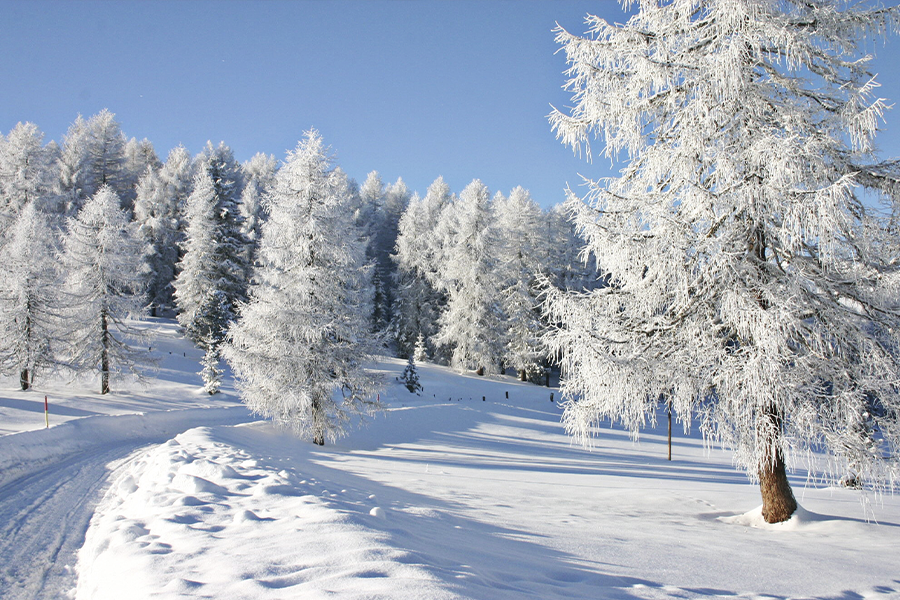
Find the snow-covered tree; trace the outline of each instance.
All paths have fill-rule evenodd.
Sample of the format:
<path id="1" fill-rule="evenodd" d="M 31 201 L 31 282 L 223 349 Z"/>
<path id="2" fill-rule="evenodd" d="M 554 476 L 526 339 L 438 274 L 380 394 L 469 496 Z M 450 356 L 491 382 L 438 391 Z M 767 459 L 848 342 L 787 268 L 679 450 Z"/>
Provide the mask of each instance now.
<path id="1" fill-rule="evenodd" d="M 66 325 L 70 364 L 78 371 L 99 370 L 101 377 L 101 394 L 109 393 L 109 374 L 126 369 L 137 375 L 140 364 L 146 364 L 146 354 L 129 346 L 124 339 L 131 337 L 141 338 L 141 332 L 127 321 L 141 314 L 144 308 L 143 286 L 146 279 L 145 246 L 129 225 L 126 212 L 120 206 L 120 199 L 109 186 L 103 185 L 84 205 L 75 218 L 70 218 L 61 261 L 66 274 Z"/>
<path id="2" fill-rule="evenodd" d="M 442 211 L 453 199 L 448 185 L 440 177 L 430 185 L 424 199 L 414 195 L 398 223 L 398 234 L 393 258 L 397 266 L 394 289 L 395 293 L 392 329 L 401 356 L 405 356 L 414 351 L 417 341 L 421 336 L 426 351 L 434 355 L 435 347 L 431 341 L 438 332 L 438 319 L 446 303 L 446 294 L 438 287 L 437 262 L 434 255 L 440 247 L 435 234 Z"/>
<path id="3" fill-rule="evenodd" d="M 106 109 L 85 121 L 80 115 L 67 131 L 60 160 L 60 192 L 65 199 L 68 214 L 73 215 L 77 213 L 86 200 L 94 195 L 101 186 L 106 185 L 119 195 L 128 198 L 132 193 L 129 186 L 130 182 L 125 169 L 125 153 L 126 139 L 113 113 Z"/>
<path id="4" fill-rule="evenodd" d="M 219 367 L 221 350 L 230 323 L 233 319 L 233 313 L 227 297 L 222 291 L 213 289 L 206 297 L 198 309 L 193 325 L 198 344 L 206 351 L 202 363 L 201 376 L 204 382 L 204 391 L 212 395 L 219 391 L 223 370 Z"/>
<path id="5" fill-rule="evenodd" d="M 37 211 L 43 210 L 51 207 L 54 194 L 55 167 L 52 154 L 42 143 L 43 133 L 32 123 L 18 123 L 0 145 L 0 242 L 2 242 L 3 232 L 15 222 L 20 211 L 30 203 L 35 203 Z"/>
<path id="6" fill-rule="evenodd" d="M 502 312 L 497 265 L 497 256 L 499 233 L 494 222 L 489 191 L 481 181 L 473 180 L 460 194 L 458 199 L 446 207 L 442 213 L 438 229 L 443 232 L 447 240 L 444 252 L 444 259 L 439 268 L 440 285 L 448 294 L 448 305 L 439 318 L 440 330 L 436 338 L 437 343 L 452 350 L 451 365 L 458 369 L 475 369 L 480 374 L 495 374 L 500 372 L 502 357 Z"/>
<path id="7" fill-rule="evenodd" d="M 140 180 L 149 170 L 158 171 L 162 165 L 151 142 L 146 138 L 139 141 L 135 138 L 131 138 L 125 144 L 123 151 L 123 159 L 120 195 L 125 207 L 130 210 L 135 204 L 137 193 L 137 186 Z"/>
<path id="8" fill-rule="evenodd" d="M 173 288 L 176 266 L 180 258 L 179 244 L 182 240 L 181 224 L 182 206 L 186 201 L 190 192 L 190 157 L 182 146 L 170 152 L 167 162 L 159 170 L 148 168 L 137 183 L 134 219 L 143 238 L 152 249 L 148 259 L 150 269 L 147 293 L 151 314 L 155 316 L 157 311 L 174 308 Z"/>
<path id="9" fill-rule="evenodd" d="M 423 388 L 420 382 L 413 355 L 410 355 L 406 366 L 399 379 L 404 385 L 410 393 L 417 394 L 423 390 Z"/>
<path id="10" fill-rule="evenodd" d="M 265 213 L 262 200 L 266 190 L 272 184 L 277 167 L 277 162 L 274 156 L 258 153 L 242 165 L 245 183 L 241 196 L 240 208 L 243 222 L 241 231 L 249 243 L 246 251 L 248 264 L 252 266 L 255 261 L 256 250 L 258 246 L 262 224 L 265 220 Z"/>
<path id="11" fill-rule="evenodd" d="M 242 179 L 242 175 L 230 149 L 222 143 L 217 147 L 208 144 L 199 161 L 199 172 L 195 178 L 194 189 L 188 200 L 186 238 L 182 245 L 184 252 L 174 284 L 178 318 L 189 338 L 199 344 L 202 339 L 197 322 L 198 310 L 208 295 L 214 291 L 222 292 L 228 300 L 229 310 L 233 313 L 237 303 L 245 299 L 248 271 L 247 240 L 241 231 L 243 220 L 240 215 L 238 201 Z"/>
<path id="12" fill-rule="evenodd" d="M 550 293 L 550 319 L 559 326 L 549 340 L 563 358 L 566 428 L 587 439 L 600 419 L 616 418 L 635 431 L 654 417 L 660 397 L 666 398 L 683 421 L 697 418 L 705 436 L 735 450 L 735 460 L 760 484 L 766 521 L 786 521 L 797 507 L 786 476 L 786 462 L 810 449 L 827 451 L 832 459 L 830 474 L 844 475 L 851 467 L 862 482 L 892 485 L 897 481 L 900 443 L 898 260 L 896 232 L 887 228 L 900 205 L 881 196 L 864 202 L 857 185 L 889 186 L 889 164 L 873 165 L 873 137 L 886 103 L 873 95 L 877 85 L 860 50 L 897 21 L 898 9 L 832 1 L 674 0 L 662 3 L 642 2 L 623 26 L 589 16 L 589 35 L 582 37 L 557 30 L 570 66 L 568 85 L 575 102 L 570 114 L 552 112 L 551 123 L 563 143 L 590 152 L 589 138 L 601 137 L 606 158 L 627 154 L 629 160 L 619 177 L 592 183 L 585 201 L 569 200 L 580 230 L 609 278 L 609 286 L 587 293 Z"/>
<path id="13" fill-rule="evenodd" d="M 354 223 L 347 177 L 333 168 L 320 134 L 311 130 L 287 157 L 266 200 L 269 217 L 262 229 L 261 243 L 249 301 L 240 308 L 240 319 L 231 329 L 223 353 L 233 370 L 243 400 L 252 410 L 320 445 L 345 433 L 347 423 L 356 414 L 370 413 L 380 407 L 373 397 L 378 385 L 376 377 L 365 370 L 363 363 L 374 347 L 370 340 L 368 319 L 371 309 L 370 269 L 365 265 L 365 240 Z"/>
<path id="14" fill-rule="evenodd" d="M 200 309 L 204 302 L 218 290 L 216 265 L 217 249 L 215 221 L 215 188 L 209 172 L 203 169 L 196 175 L 192 192 L 187 201 L 186 217 L 187 221 L 186 238 L 183 244 L 183 257 L 179 264 L 178 274 L 174 282 L 174 297 L 178 310 L 177 319 L 184 329 L 188 338 L 199 343 L 202 338 L 198 325 Z"/>
<path id="15" fill-rule="evenodd" d="M 510 197 L 495 196 L 493 207 L 500 236 L 498 251 L 498 274 L 502 288 L 500 292 L 505 326 L 505 345 L 503 357 L 504 365 L 514 368 L 522 381 L 536 378 L 539 373 L 543 373 L 542 363 L 546 353 L 541 337 L 543 330 L 540 308 L 538 277 L 542 269 L 542 253 L 547 245 L 544 227 L 544 215 L 528 191 L 521 187 L 511 190 Z"/>
<path id="16" fill-rule="evenodd" d="M 36 208 L 37 200 L 31 200 L 23 207 L 8 234 L 8 239 L 0 250 L 0 370 L 7 375 L 18 375 L 22 390 L 29 389 L 37 372 L 54 368 L 57 364 L 54 352 L 59 349 L 58 320 L 60 313 L 59 289 L 60 279 L 56 266 L 55 237 L 51 231 L 45 215 Z"/>
<path id="17" fill-rule="evenodd" d="M 215 225 L 217 280 L 216 287 L 224 292 L 233 306 L 246 298 L 247 275 L 249 270 L 247 250 L 248 240 L 242 231 L 244 225 L 240 207 L 240 198 L 244 185 L 243 173 L 239 164 L 235 161 L 232 150 L 222 142 L 215 148 L 211 143 L 208 143 L 199 161 L 200 169 L 208 172 L 213 183 L 215 207 L 213 213 Z"/>

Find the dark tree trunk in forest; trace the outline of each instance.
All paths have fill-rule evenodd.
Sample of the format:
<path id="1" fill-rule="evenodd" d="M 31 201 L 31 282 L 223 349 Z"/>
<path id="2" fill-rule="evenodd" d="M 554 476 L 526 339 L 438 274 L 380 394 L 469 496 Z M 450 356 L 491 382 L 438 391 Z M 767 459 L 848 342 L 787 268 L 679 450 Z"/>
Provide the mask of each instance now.
<path id="1" fill-rule="evenodd" d="M 484 374 L 484 368 L 482 367 L 480 367 L 476 370 L 476 374 L 479 376 L 483 376 Z"/>
<path id="2" fill-rule="evenodd" d="M 324 425 L 318 400 L 314 399 L 311 408 L 312 412 L 314 444 L 320 446 L 324 446 L 325 442 L 324 435 Z"/>
<path id="3" fill-rule="evenodd" d="M 29 373 L 28 369 L 23 369 L 20 373 L 20 382 L 21 390 L 25 391 L 29 389 L 30 386 L 29 381 Z"/>
<path id="4" fill-rule="evenodd" d="M 527 381 L 527 375 L 526 370 L 522 369 L 519 373 L 519 380 L 523 382 Z"/>
<path id="5" fill-rule="evenodd" d="M 763 502 L 762 514 L 767 523 L 777 523 L 789 520 L 798 507 L 787 477 L 785 459 L 776 439 L 769 439 L 763 463 L 759 470 L 760 488 Z M 774 407 L 769 407 L 764 416 L 779 437 L 781 434 L 781 416 Z"/>
<path id="6" fill-rule="evenodd" d="M 105 312 L 101 312 L 101 394 L 107 394 L 109 391 L 109 359 L 108 352 L 109 338 L 107 318 Z"/>

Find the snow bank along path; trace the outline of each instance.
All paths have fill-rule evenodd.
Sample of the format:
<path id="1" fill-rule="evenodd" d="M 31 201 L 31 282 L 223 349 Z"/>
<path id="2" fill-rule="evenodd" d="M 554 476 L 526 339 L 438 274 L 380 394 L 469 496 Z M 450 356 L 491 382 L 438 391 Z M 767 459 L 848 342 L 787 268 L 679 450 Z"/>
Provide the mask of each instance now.
<path id="1" fill-rule="evenodd" d="M 199 424 L 234 423 L 250 420 L 244 407 L 232 406 L 218 409 L 197 409 L 134 415 L 95 417 L 75 420 L 50 429 L 0 437 L 0 541 L 0 598 L 7 600 L 22 598 L 57 598 L 74 585 L 75 554 L 81 545 L 96 503 L 116 462 L 128 457 L 135 449 L 151 444 L 163 442 L 179 432 Z"/>

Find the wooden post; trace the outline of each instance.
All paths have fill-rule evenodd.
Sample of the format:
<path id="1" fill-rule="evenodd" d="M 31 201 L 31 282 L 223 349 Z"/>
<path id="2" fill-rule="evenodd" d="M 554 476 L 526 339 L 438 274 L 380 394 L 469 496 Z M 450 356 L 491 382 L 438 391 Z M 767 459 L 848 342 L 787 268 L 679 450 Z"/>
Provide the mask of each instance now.
<path id="1" fill-rule="evenodd" d="M 672 459 L 672 417 L 671 404 L 667 404 L 668 426 L 668 460 L 671 461 Z"/>
<path id="2" fill-rule="evenodd" d="M 48 398 L 45 394 L 45 422 L 46 428 L 49 428 L 49 409 Z"/>

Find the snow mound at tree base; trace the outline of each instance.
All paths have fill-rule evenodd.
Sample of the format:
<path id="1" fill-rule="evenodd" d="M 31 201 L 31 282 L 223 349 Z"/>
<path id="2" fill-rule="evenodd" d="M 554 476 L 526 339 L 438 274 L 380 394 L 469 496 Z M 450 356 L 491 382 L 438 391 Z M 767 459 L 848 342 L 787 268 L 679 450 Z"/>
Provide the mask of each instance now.
<path id="1" fill-rule="evenodd" d="M 79 582 L 74 594 L 75 599 L 168 598 L 311 598 L 338 597 L 350 599 L 366 597 L 451 598 L 410 553 L 390 547 L 382 539 L 377 528 L 385 526 L 385 512 L 365 490 L 331 489 L 326 483 L 303 474 L 303 462 L 274 456 L 275 446 L 270 453 L 249 451 L 247 442 L 270 430 L 263 422 L 244 427 L 195 428 L 148 452 L 138 453 L 119 468 L 93 518 L 78 560 Z"/>

